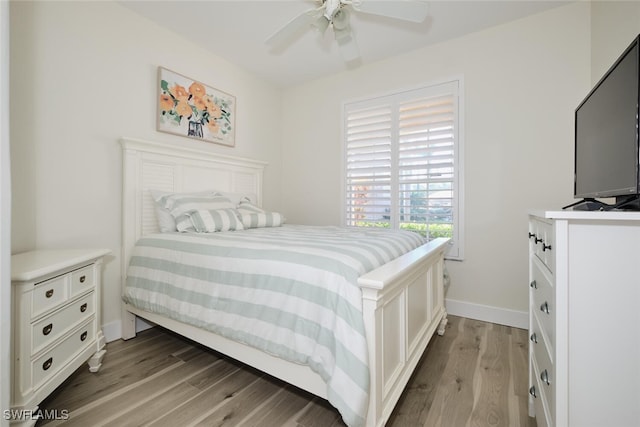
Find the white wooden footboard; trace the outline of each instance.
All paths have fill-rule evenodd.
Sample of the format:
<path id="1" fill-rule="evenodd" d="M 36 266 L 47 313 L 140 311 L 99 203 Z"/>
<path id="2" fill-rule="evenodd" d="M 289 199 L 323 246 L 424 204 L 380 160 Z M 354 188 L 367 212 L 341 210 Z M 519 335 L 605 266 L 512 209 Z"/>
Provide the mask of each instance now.
<path id="1" fill-rule="evenodd" d="M 358 282 L 363 292 L 363 310 L 369 350 L 369 360 L 371 371 L 370 400 L 367 421 L 367 426 L 383 426 L 388 419 L 431 338 L 436 331 L 442 336 L 447 321 L 444 304 L 443 277 L 443 265 L 448 239 L 439 238 L 361 277 Z"/>

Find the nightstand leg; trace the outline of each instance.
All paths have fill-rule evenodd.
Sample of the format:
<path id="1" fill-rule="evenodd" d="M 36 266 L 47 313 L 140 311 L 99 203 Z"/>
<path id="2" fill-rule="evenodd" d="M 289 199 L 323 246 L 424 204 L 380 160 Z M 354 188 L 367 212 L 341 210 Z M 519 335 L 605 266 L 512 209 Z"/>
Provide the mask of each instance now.
<path id="1" fill-rule="evenodd" d="M 106 354 L 106 350 L 101 350 L 97 352 L 86 362 L 88 363 L 90 372 L 98 372 L 102 364 L 102 360 L 105 354 Z"/>
<path id="2" fill-rule="evenodd" d="M 106 345 L 106 341 L 103 334 L 100 329 L 97 334 L 96 344 L 97 346 L 97 350 L 95 354 L 86 362 L 88 363 L 90 372 L 98 372 L 102 364 L 102 360 L 105 354 L 106 354 L 106 350 L 104 349 Z"/>

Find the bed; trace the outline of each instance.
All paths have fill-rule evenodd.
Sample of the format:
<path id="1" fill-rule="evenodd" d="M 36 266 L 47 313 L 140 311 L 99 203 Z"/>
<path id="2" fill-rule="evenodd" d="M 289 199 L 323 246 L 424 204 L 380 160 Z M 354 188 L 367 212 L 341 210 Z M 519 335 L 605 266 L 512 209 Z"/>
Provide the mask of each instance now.
<path id="1" fill-rule="evenodd" d="M 344 388 L 347 396 L 359 395 L 345 386 L 352 378 L 333 381 L 318 362 L 332 357 L 311 357 L 312 363 L 299 357 L 300 351 L 295 352 L 295 357 L 276 356 L 274 352 L 236 334 L 225 333 L 224 324 L 210 327 L 136 301 L 129 286 L 137 273 L 132 264 L 141 259 L 140 246 L 152 247 L 152 251 L 173 251 L 177 246 L 200 247 L 203 237 L 207 240 L 221 240 L 227 254 L 228 248 L 237 245 L 230 238 L 250 239 L 252 245 L 270 245 L 278 239 L 290 239 L 293 234 L 316 232 L 292 226 L 253 229 L 239 232 L 213 233 L 203 236 L 190 233 L 160 233 L 151 191 L 180 192 L 198 192 L 212 189 L 235 194 L 249 194 L 256 205 L 261 205 L 264 162 L 218 154 L 204 149 L 124 138 L 121 142 L 123 152 L 122 251 L 123 339 L 136 337 L 136 316 L 164 327 L 330 401 L 340 412 L 348 426 L 382 426 L 386 422 L 434 333 L 442 335 L 446 324 L 443 284 L 444 255 L 448 246 L 448 239 L 436 239 L 416 247 L 397 257 L 393 254 L 381 256 L 377 248 L 369 258 L 379 258 L 372 268 L 367 268 L 356 274 L 362 266 L 340 266 L 357 286 L 348 292 L 351 306 L 357 306 L 361 317 L 353 328 L 355 332 L 348 330 L 340 340 L 351 342 L 363 341 L 364 355 L 358 353 L 354 358 L 365 362 L 360 368 L 350 364 L 346 370 L 355 372 L 354 378 L 369 378 L 359 383 L 366 389 L 362 395 L 365 403 L 342 402 L 336 394 Z M 296 248 L 297 253 L 314 254 L 319 250 L 323 260 L 336 250 L 327 242 L 365 239 L 368 232 L 360 230 L 356 239 L 338 227 L 317 227 L 332 234 L 312 247 Z M 269 252 L 271 246 L 254 246 L 255 253 Z M 380 241 L 381 237 L 374 234 L 370 241 Z M 226 257 L 223 265 L 233 265 L 229 261 Z M 345 360 L 344 354 L 335 359 Z M 272 301 L 282 300 L 280 295 Z M 365 249 L 348 249 L 358 252 Z"/>

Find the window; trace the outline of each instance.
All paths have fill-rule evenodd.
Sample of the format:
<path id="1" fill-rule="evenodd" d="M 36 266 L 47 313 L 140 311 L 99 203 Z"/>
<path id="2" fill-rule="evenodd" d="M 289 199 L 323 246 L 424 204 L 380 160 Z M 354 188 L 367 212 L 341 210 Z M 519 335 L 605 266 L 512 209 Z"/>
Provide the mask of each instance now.
<path id="1" fill-rule="evenodd" d="M 391 228 L 417 231 L 428 238 L 451 237 L 452 243 L 448 258 L 462 259 L 461 241 L 462 231 L 462 181 L 460 111 L 460 80 L 344 104 L 345 211 L 346 226 Z"/>

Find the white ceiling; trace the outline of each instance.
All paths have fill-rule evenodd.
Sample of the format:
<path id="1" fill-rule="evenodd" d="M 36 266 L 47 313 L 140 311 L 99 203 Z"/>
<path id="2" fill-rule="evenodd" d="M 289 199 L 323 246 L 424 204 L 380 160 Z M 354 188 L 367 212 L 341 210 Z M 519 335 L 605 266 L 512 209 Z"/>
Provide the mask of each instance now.
<path id="1" fill-rule="evenodd" d="M 126 7 L 202 46 L 215 54 L 248 70 L 282 88 L 348 69 L 329 30 L 322 39 L 314 30 L 310 29 L 278 52 L 270 51 L 264 42 L 267 38 L 297 15 L 318 5 L 314 0 L 291 0 L 279 1 L 265 0 L 151 1 L 124 0 L 120 2 Z M 501 24 L 568 3 L 564 1 L 518 0 L 492 1 L 475 0 L 471 1 L 446 0 L 429 2 L 429 15 L 424 23 L 416 24 L 378 16 L 353 13 L 351 23 L 360 51 L 362 64 L 366 64 L 425 46 Z"/>

